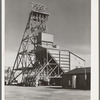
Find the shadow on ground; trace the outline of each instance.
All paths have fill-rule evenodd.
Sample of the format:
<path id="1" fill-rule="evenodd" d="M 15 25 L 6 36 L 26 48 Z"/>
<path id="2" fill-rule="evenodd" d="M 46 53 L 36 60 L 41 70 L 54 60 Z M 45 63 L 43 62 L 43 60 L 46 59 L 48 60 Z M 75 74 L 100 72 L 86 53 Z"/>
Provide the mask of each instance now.
<path id="1" fill-rule="evenodd" d="M 45 88 L 57 89 L 63 89 L 62 86 L 49 86 L 51 87 L 47 87 Z"/>

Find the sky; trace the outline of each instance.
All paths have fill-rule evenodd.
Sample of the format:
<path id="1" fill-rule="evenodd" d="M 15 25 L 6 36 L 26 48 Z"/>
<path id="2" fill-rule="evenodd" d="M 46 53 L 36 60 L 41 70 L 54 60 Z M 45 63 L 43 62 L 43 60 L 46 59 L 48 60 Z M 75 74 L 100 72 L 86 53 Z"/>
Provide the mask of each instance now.
<path id="1" fill-rule="evenodd" d="M 5 66 L 13 66 L 18 50 L 25 28 L 29 15 L 30 10 L 31 12 L 30 5 L 29 7 L 30 2 L 34 2 L 41 3 L 47 6 L 48 8 L 48 12 L 50 13 L 49 18 L 47 22 L 47 29 L 48 33 L 52 33 L 54 36 L 54 43 L 58 45 L 63 49 L 66 49 L 71 51 L 82 58 L 86 60 L 86 65 L 87 67 L 91 66 L 90 58 L 91 56 L 91 30 L 90 32 L 91 20 L 91 0 L 5 0 Z"/>

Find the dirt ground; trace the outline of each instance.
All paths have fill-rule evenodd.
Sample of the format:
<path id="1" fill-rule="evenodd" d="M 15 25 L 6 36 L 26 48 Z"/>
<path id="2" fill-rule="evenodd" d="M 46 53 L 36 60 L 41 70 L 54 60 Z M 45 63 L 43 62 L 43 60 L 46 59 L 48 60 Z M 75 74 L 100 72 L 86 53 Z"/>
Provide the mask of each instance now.
<path id="1" fill-rule="evenodd" d="M 33 87 L 29 87 L 13 86 L 5 86 L 5 100 L 90 100 L 90 90 L 83 90 L 67 89 L 62 89 L 62 87 L 56 86 L 43 86 Z"/>

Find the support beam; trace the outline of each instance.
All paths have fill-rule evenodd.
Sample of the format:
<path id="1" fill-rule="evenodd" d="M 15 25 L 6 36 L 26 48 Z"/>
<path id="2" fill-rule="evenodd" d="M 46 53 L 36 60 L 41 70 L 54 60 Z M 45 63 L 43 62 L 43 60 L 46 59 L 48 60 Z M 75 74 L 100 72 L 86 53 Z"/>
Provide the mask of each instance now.
<path id="1" fill-rule="evenodd" d="M 52 73 L 53 71 L 54 73 L 54 70 L 59 66 L 56 66 L 51 72 L 47 77 L 49 77 Z"/>

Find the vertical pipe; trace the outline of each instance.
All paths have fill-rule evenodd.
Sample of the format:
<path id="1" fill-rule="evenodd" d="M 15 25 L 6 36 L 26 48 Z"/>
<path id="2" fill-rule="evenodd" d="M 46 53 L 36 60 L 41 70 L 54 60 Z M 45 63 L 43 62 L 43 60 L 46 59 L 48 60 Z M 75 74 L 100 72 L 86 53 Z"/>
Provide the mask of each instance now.
<path id="1" fill-rule="evenodd" d="M 71 68 L 70 69 L 71 65 L 71 63 L 70 65 L 71 61 L 70 54 L 71 54 L 69 50 L 69 72 Z"/>
<path id="2" fill-rule="evenodd" d="M 86 81 L 87 79 L 86 68 L 85 69 L 85 90 L 86 88 Z"/>
<path id="3" fill-rule="evenodd" d="M 60 49 L 59 51 L 59 63 L 58 70 L 58 74 L 59 76 L 59 72 L 60 62 Z"/>
<path id="4" fill-rule="evenodd" d="M 47 52 L 47 64 L 48 62 L 48 50 Z M 47 66 L 47 76 L 48 74 L 48 64 Z"/>

